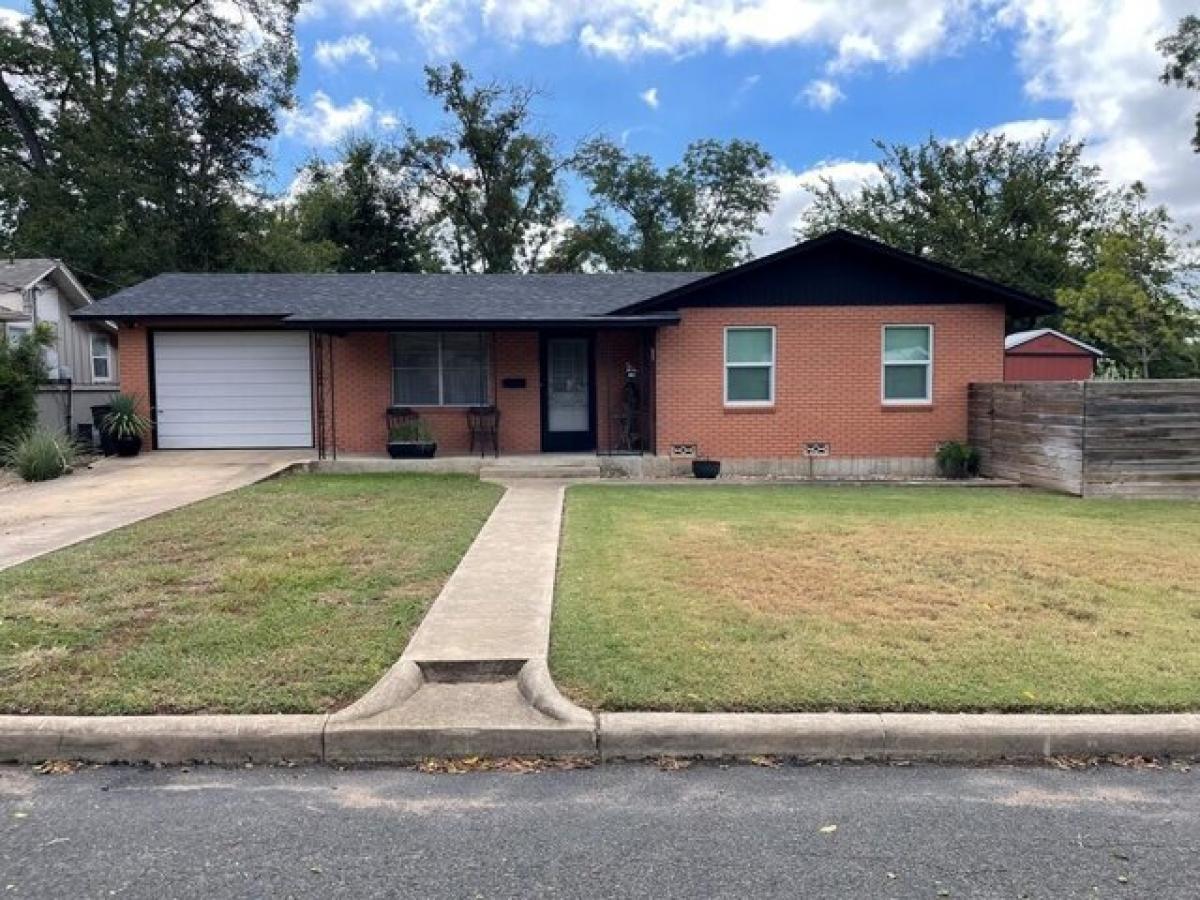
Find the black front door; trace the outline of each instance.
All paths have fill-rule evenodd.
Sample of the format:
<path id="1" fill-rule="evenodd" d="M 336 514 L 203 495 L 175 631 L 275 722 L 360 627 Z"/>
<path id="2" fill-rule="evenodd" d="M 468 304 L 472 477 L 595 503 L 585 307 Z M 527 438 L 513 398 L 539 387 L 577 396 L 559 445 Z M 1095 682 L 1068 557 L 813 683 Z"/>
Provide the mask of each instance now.
<path id="1" fill-rule="evenodd" d="M 541 340 L 541 398 L 542 452 L 591 452 L 596 448 L 594 361 L 593 339 L 589 334 L 543 334 Z"/>

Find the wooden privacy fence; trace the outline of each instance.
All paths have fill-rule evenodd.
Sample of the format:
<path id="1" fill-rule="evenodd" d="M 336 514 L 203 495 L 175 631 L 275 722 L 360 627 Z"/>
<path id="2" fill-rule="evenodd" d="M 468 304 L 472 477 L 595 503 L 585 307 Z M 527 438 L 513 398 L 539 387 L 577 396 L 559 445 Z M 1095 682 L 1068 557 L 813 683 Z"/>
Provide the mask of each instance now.
<path id="1" fill-rule="evenodd" d="M 968 441 L 981 452 L 981 474 L 1085 496 L 1117 496 L 1147 498 L 1200 498 L 1200 380 L 985 383 L 970 385 Z"/>

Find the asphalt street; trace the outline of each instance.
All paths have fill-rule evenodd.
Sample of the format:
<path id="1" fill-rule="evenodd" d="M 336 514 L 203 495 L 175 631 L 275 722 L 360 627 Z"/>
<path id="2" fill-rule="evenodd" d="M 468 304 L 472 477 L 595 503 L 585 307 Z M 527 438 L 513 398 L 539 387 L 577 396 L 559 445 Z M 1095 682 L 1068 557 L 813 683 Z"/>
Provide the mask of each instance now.
<path id="1" fill-rule="evenodd" d="M 409 769 L 253 768 L 84 768 L 71 774 L 43 775 L 28 767 L 0 767 L 0 898 L 203 897 L 737 897 L 1195 897 L 1200 895 L 1200 774 L 1184 767 L 960 768 L 929 766 L 693 766 L 679 771 L 628 763 L 572 772 L 429 774 Z"/>

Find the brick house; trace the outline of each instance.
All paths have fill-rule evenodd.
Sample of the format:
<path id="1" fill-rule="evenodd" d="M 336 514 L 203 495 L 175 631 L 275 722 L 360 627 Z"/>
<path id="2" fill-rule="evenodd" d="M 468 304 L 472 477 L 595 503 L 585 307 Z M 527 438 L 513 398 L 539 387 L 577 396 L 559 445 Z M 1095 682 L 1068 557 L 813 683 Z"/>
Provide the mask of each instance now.
<path id="1" fill-rule="evenodd" d="M 723 272 L 501 275 L 421 274 L 283 275 L 163 275 L 113 295 L 80 315 L 119 322 L 120 365 L 125 388 L 149 399 L 157 448 L 313 446 L 323 454 L 380 454 L 385 450 L 388 408 L 411 409 L 433 432 L 442 455 L 468 452 L 467 410 L 482 407 L 498 409 L 500 453 L 580 452 L 638 456 L 650 467 L 697 455 L 724 460 L 734 473 L 807 464 L 859 474 L 927 471 L 938 442 L 967 437 L 967 385 L 1003 379 L 1005 317 L 1027 318 L 1055 311 L 1050 302 L 840 230 Z"/>

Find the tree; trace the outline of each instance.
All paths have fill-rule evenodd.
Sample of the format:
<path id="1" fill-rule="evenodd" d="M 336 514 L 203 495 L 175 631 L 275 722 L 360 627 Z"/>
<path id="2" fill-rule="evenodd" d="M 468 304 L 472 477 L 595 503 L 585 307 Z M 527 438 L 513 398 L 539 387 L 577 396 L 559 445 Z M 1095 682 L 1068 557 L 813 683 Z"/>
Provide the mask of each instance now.
<path id="1" fill-rule="evenodd" d="M 1065 141 L 1053 146 L 1046 135 L 1032 143 L 1023 143 L 987 132 L 960 143 L 931 137 L 916 147 L 875 142 L 883 157 L 878 162 L 878 180 L 845 194 L 828 178 L 814 191 L 814 201 L 797 236 L 806 238 L 838 226 L 876 238 L 898 248 L 954 266 L 1043 297 L 1053 297 L 1059 289 L 1078 286 L 1089 267 L 1107 193 L 1096 167 L 1082 163 L 1083 143 Z"/>
<path id="2" fill-rule="evenodd" d="M 246 184 L 264 161 L 279 105 L 289 103 L 297 67 L 293 29 L 298 0 L 154 0 L 34 0 L 32 13 L 15 32 L 0 29 L 0 204 L 15 221 L 10 238 L 16 253 L 65 257 L 79 270 L 99 276 L 93 287 L 105 290 L 166 269 L 209 270 L 233 266 L 251 213 L 242 199 Z"/>
<path id="3" fill-rule="evenodd" d="M 1161 77 L 1163 84 L 1173 85 L 1191 90 L 1200 90 L 1200 16 L 1189 15 L 1181 19 L 1175 33 L 1159 41 L 1157 45 L 1158 51 L 1168 59 Z M 1195 117 L 1195 130 L 1191 143 L 1196 152 L 1200 153 L 1200 112 Z"/>
<path id="4" fill-rule="evenodd" d="M 1189 354 L 1189 340 L 1200 334 L 1200 321 L 1182 296 L 1187 280 L 1171 230 L 1171 220 L 1164 207 L 1145 208 L 1145 189 L 1136 185 L 1121 195 L 1122 205 L 1100 237 L 1095 267 L 1086 275 L 1081 287 L 1061 289 L 1057 298 L 1064 311 L 1064 327 L 1074 335 L 1098 345 L 1120 369 L 1148 377 L 1178 374 L 1178 366 Z"/>
<path id="5" fill-rule="evenodd" d="M 396 272 L 430 271 L 438 268 L 425 217 L 419 211 L 421 185 L 412 170 L 402 165 L 399 154 L 366 137 L 349 141 L 337 162 L 312 161 L 305 169 L 307 184 L 295 201 L 301 237 L 309 242 L 328 242 L 339 250 L 334 269 L 345 272 L 391 271 Z"/>
<path id="6" fill-rule="evenodd" d="M 420 173 L 439 210 L 442 248 L 453 266 L 460 271 L 505 272 L 538 269 L 564 207 L 561 173 L 571 160 L 557 154 L 549 137 L 531 131 L 532 105 L 536 95 L 530 88 L 493 82 L 475 86 L 468 72 L 458 62 L 447 66 L 425 68 L 428 95 L 439 100 L 449 120 L 443 133 L 424 137 L 410 127 L 406 131 L 400 161 Z"/>
<path id="7" fill-rule="evenodd" d="M 47 323 L 41 323 L 27 335 L 14 342 L 0 340 L 0 443 L 8 442 L 31 428 L 36 423 L 36 388 L 46 375 L 43 357 L 44 349 L 53 345 L 55 332 Z"/>
<path id="8" fill-rule="evenodd" d="M 714 271 L 734 266 L 748 258 L 750 237 L 761 232 L 757 222 L 773 205 L 779 191 L 768 178 L 772 157 L 755 142 L 703 140 L 690 143 L 680 163 L 661 170 L 647 154 L 631 154 L 612 141 L 601 137 L 583 146 L 576 166 L 589 183 L 593 204 L 570 231 L 555 255 L 555 268 L 572 269 L 593 261 L 613 270 L 667 271 L 684 270 Z"/>

